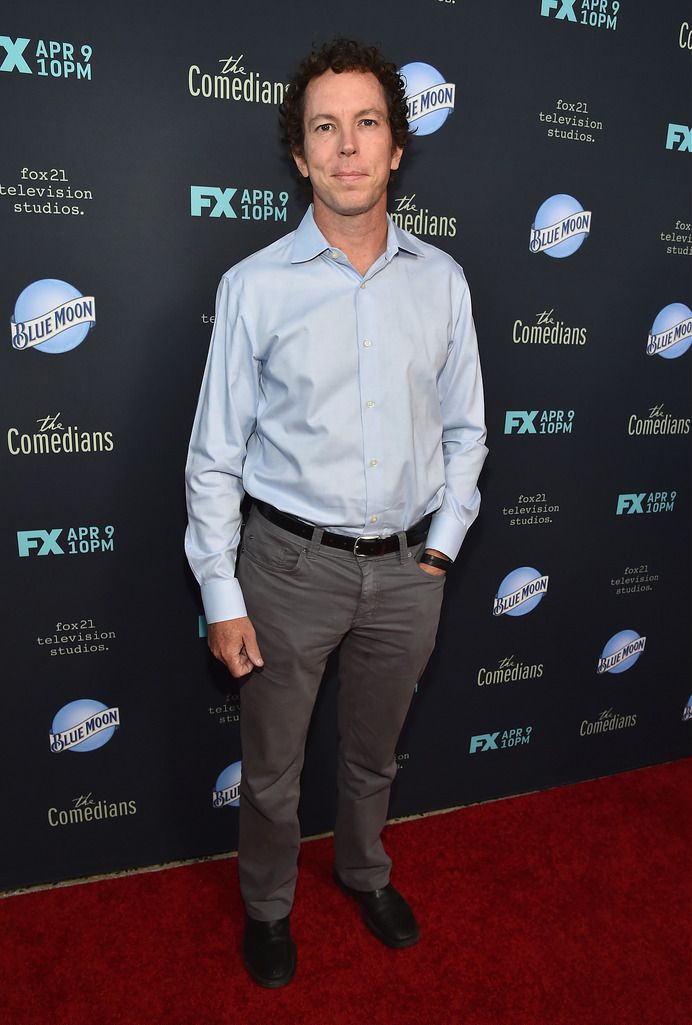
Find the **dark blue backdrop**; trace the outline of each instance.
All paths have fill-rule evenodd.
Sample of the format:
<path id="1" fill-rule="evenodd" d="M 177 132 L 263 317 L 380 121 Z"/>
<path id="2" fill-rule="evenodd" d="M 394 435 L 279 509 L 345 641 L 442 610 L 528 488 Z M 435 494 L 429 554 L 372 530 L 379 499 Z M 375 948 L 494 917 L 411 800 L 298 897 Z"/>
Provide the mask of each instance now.
<path id="1" fill-rule="evenodd" d="M 687 3 L 439 0 L 283 4 L 169 3 L 163 8 L 125 1 L 112 8 L 39 2 L 10 5 L 0 24 L 0 90 L 12 123 L 0 161 L 0 219 L 5 267 L 0 286 L 6 329 L 2 359 L 5 494 L 0 537 L 6 598 L 3 616 L 3 888 L 231 851 L 237 840 L 237 810 L 215 797 L 241 759 L 235 684 L 207 653 L 198 594 L 181 552 L 185 521 L 182 478 L 187 441 L 210 334 L 216 283 L 228 266 L 297 225 L 306 202 L 277 138 L 276 102 L 294 65 L 311 43 L 341 32 L 377 42 L 409 73 L 411 91 L 443 107 L 417 122 L 419 133 L 391 187 L 389 208 L 405 226 L 452 253 L 465 268 L 472 291 L 487 393 L 490 455 L 482 478 L 483 508 L 449 579 L 438 643 L 401 738 L 391 814 L 402 815 L 528 791 L 689 755 L 689 345 L 691 224 L 689 80 L 692 44 Z M 334 685 L 329 672 L 316 712 L 307 757 L 301 818 L 306 835 L 331 828 L 334 805 Z M 549 578 L 535 605 L 509 597 L 537 576 Z"/>

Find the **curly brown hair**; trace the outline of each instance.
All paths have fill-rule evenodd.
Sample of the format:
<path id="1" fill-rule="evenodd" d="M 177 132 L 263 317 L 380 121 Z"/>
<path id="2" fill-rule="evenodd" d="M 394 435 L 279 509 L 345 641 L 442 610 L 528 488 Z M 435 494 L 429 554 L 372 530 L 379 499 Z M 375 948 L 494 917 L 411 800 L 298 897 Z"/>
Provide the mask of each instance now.
<path id="1" fill-rule="evenodd" d="M 330 70 L 338 74 L 344 71 L 372 72 L 382 86 L 387 103 L 389 124 L 394 146 L 403 148 L 410 140 L 404 83 L 395 65 L 387 61 L 376 47 L 366 47 L 353 40 L 342 38 L 337 38 L 314 50 L 303 59 L 288 84 L 280 110 L 280 122 L 283 140 L 291 152 L 303 156 L 304 132 L 304 101 L 306 88 L 311 80 Z"/>

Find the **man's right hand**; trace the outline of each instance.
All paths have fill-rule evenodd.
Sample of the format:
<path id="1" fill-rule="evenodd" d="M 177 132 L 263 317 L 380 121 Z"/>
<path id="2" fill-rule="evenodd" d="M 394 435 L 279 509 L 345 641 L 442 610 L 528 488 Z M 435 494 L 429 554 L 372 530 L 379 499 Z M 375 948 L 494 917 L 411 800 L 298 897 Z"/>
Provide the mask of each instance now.
<path id="1" fill-rule="evenodd" d="M 254 668 L 263 666 L 263 660 L 258 645 L 254 628 L 248 616 L 208 624 L 208 644 L 213 655 L 226 666 L 231 675 L 237 678 L 249 674 Z"/>

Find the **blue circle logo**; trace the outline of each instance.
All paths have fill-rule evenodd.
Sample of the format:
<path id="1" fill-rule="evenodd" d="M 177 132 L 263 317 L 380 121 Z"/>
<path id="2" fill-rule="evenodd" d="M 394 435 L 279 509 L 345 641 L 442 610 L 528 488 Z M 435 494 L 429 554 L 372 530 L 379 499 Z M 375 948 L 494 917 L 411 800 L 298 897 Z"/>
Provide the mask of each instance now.
<path id="1" fill-rule="evenodd" d="M 238 807 L 240 802 L 241 761 L 237 761 L 227 766 L 218 776 L 214 788 L 212 800 L 214 808 L 229 807 Z"/>
<path id="2" fill-rule="evenodd" d="M 95 301 L 93 296 L 85 296 L 69 283 L 58 279 L 44 279 L 28 285 L 17 298 L 13 317 L 11 322 L 13 347 L 18 350 L 33 348 L 44 353 L 64 353 L 79 346 L 95 323 Z"/>
<path id="3" fill-rule="evenodd" d="M 50 737 L 50 744 L 52 753 L 60 753 L 67 750 L 78 752 L 88 752 L 98 749 L 109 742 L 120 725 L 120 714 L 118 708 L 110 708 L 101 702 L 91 699 L 80 699 L 71 702 L 61 708 L 54 717 Z"/>
<path id="4" fill-rule="evenodd" d="M 591 225 L 591 212 L 585 210 L 576 198 L 566 194 L 557 194 L 544 201 L 536 213 L 530 236 L 529 248 L 532 253 L 542 253 L 555 258 L 565 258 L 576 252 L 589 234 Z"/>
<path id="5" fill-rule="evenodd" d="M 597 667 L 597 672 L 601 674 L 606 672 L 616 674 L 624 672 L 631 668 L 639 658 L 645 647 L 646 639 L 633 630 L 622 630 L 611 637 L 603 648 Z"/>
<path id="6" fill-rule="evenodd" d="M 549 577 L 543 575 L 535 568 L 528 566 L 516 568 L 502 580 L 493 603 L 493 616 L 500 616 L 504 614 L 511 616 L 523 616 L 534 610 L 543 598 L 548 588 Z"/>
<path id="7" fill-rule="evenodd" d="M 666 359 L 673 359 L 678 358 L 687 352 L 692 342 L 692 310 L 686 305 L 682 303 L 673 303 L 664 307 L 658 314 L 653 323 L 647 340 L 646 351 L 648 355 L 658 355 Z"/>
<path id="8" fill-rule="evenodd" d="M 454 109 L 455 97 L 455 84 L 446 82 L 443 75 L 432 66 L 422 62 L 412 62 L 402 67 L 399 73 L 405 84 L 409 127 L 417 136 L 425 136 L 436 132 L 445 122 Z"/>

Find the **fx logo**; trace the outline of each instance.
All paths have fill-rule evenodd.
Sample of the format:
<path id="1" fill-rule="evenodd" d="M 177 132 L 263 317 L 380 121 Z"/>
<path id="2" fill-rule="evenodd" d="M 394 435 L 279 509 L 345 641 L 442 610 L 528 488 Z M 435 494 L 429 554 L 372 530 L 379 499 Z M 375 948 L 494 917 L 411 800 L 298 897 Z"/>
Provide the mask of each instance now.
<path id="1" fill-rule="evenodd" d="M 56 541 L 62 532 L 62 528 L 57 528 L 49 531 L 42 530 L 28 531 L 17 531 L 17 540 L 19 557 L 29 557 L 32 550 L 38 548 L 37 555 L 42 556 L 53 554 L 59 555 L 65 552 Z"/>
<path id="2" fill-rule="evenodd" d="M 620 494 L 618 497 L 616 515 L 644 513 L 643 502 L 646 496 L 646 492 L 639 494 Z"/>
<path id="3" fill-rule="evenodd" d="M 666 148 L 670 150 L 677 149 L 682 152 L 692 152 L 692 128 L 679 124 L 669 123 L 667 133 Z"/>
<path id="4" fill-rule="evenodd" d="M 209 217 L 217 218 L 224 216 L 228 218 L 236 219 L 237 215 L 231 204 L 231 200 L 237 191 L 236 187 L 223 189 L 215 187 L 197 186 L 190 186 L 190 208 L 191 216 L 202 217 L 204 209 L 210 209 Z"/>
<path id="5" fill-rule="evenodd" d="M 518 434 L 528 433 L 533 434 L 537 433 L 534 423 L 535 419 L 538 414 L 538 410 L 529 411 L 523 410 L 508 410 L 505 415 L 504 434 L 511 434 L 515 432 Z"/>
<path id="6" fill-rule="evenodd" d="M 566 19 L 577 23 L 578 19 L 574 11 L 574 5 L 577 0 L 558 0 L 541 0 L 541 16 L 547 17 L 551 17 L 551 11 L 555 10 L 559 7 L 558 13 L 556 15 L 556 20 L 562 20 Z"/>
<path id="7" fill-rule="evenodd" d="M 23 53 L 30 41 L 28 38 L 19 37 L 14 41 L 9 36 L 0 35 L 0 45 L 6 50 L 6 55 L 0 67 L 0 71 L 5 72 L 11 72 L 16 69 L 23 74 L 32 74 L 31 69 L 23 56 Z"/>
<path id="8" fill-rule="evenodd" d="M 493 749 L 498 749 L 497 740 L 499 736 L 499 731 L 492 734 L 487 734 L 472 736 L 470 742 L 469 753 L 475 753 L 478 751 L 487 751 Z"/>

